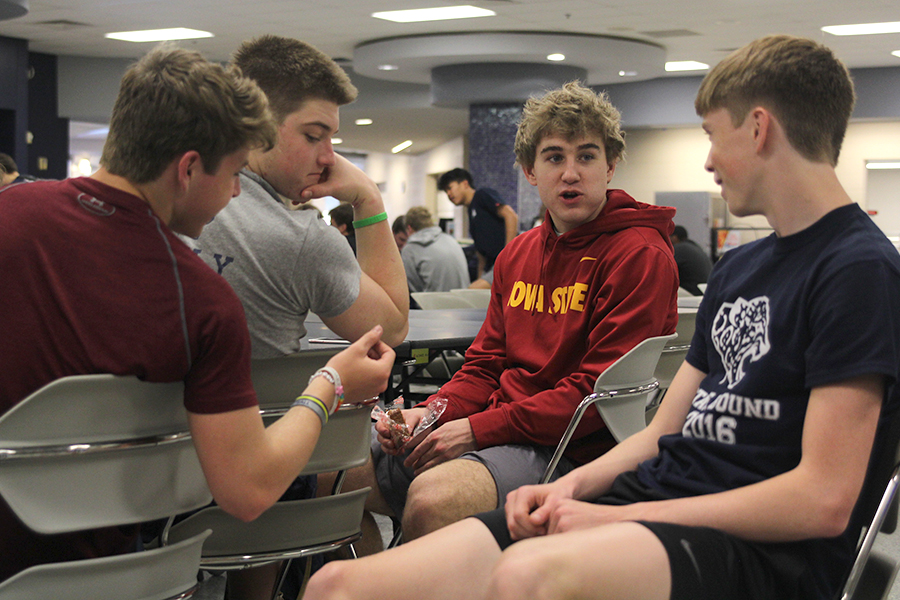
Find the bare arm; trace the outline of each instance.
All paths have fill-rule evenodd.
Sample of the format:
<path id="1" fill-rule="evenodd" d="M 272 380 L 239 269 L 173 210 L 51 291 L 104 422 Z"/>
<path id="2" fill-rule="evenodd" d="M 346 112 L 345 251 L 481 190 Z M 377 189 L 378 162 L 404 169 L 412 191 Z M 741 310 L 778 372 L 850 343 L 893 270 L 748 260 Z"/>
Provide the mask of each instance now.
<path id="1" fill-rule="evenodd" d="M 403 341 L 408 330 L 409 298 L 405 269 L 392 234 L 388 220 L 356 229 L 357 254 L 362 273 L 359 297 L 343 314 L 322 320 L 328 327 L 346 339 L 354 340 L 377 324 L 384 328 L 383 340 L 390 346 L 396 346 Z M 364 219 L 384 212 L 384 203 L 376 184 L 359 169 L 340 155 L 335 156 L 336 161 L 325 180 L 304 190 L 302 195 L 304 199 L 330 195 L 353 206 L 355 220 Z"/>
<path id="2" fill-rule="evenodd" d="M 506 238 L 505 244 L 509 244 L 517 234 L 518 230 L 518 218 L 516 213 L 510 206 L 503 204 L 498 209 L 498 215 L 501 216 L 504 221 Z"/>
<path id="3" fill-rule="evenodd" d="M 814 389 L 811 393 L 803 429 L 802 457 L 797 467 L 783 474 L 754 484 L 715 494 L 657 502 L 640 503 L 618 507 L 589 504 L 572 500 L 561 500 L 553 507 L 545 525 L 547 532 L 558 532 L 628 520 L 646 520 L 712 527 L 748 540 L 771 542 L 782 542 L 839 535 L 846 527 L 862 486 L 880 412 L 884 383 L 882 377 L 873 375 L 856 378 Z"/>
<path id="4" fill-rule="evenodd" d="M 507 522 L 514 539 L 518 539 L 547 534 L 550 518 L 561 502 L 572 499 L 589 499 L 598 497 L 607 491 L 620 473 L 636 469 L 638 464 L 655 456 L 658 451 L 657 442 L 661 436 L 680 431 L 693 399 L 705 374 L 684 362 L 675 376 L 662 404 L 648 427 L 618 444 L 598 458 L 578 468 L 554 482 L 546 485 L 524 486 L 508 495 L 506 504 Z"/>
<path id="5" fill-rule="evenodd" d="M 303 407 L 293 407 L 280 419 L 265 429 L 257 407 L 253 407 L 217 414 L 188 413 L 189 425 L 202 467 L 213 496 L 219 505 L 230 514 L 247 521 L 254 519 L 278 499 L 306 464 L 316 444 L 321 428 L 321 421 L 313 411 Z M 394 352 L 380 340 L 381 329 L 377 327 L 327 362 L 341 375 L 347 401 L 358 402 L 375 396 L 384 390 L 394 359 Z M 334 401 L 334 386 L 322 377 L 316 377 L 302 393 L 298 382 L 298 395 L 305 393 L 321 399 L 327 404 Z"/>

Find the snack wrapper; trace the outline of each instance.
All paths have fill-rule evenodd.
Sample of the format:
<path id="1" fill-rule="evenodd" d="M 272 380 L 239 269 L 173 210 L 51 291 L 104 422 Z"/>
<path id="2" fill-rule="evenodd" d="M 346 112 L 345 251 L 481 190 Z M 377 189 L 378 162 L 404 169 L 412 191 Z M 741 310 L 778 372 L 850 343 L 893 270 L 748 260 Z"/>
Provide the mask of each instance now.
<path id="1" fill-rule="evenodd" d="M 422 418 L 414 431 L 410 432 L 408 426 L 405 422 L 400 411 L 403 407 L 403 397 L 397 399 L 393 405 L 386 410 L 381 409 L 378 405 L 372 409 L 372 418 L 381 422 L 388 428 L 396 448 L 400 448 L 407 442 L 434 425 L 446 409 L 447 405 L 447 399 L 442 397 L 433 398 L 426 406 L 427 412 Z"/>

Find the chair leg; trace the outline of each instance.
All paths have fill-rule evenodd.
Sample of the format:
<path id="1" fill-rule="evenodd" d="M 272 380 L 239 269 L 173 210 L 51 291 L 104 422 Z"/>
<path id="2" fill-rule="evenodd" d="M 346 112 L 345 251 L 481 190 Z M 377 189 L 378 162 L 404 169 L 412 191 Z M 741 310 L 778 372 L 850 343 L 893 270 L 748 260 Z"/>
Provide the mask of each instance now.
<path id="1" fill-rule="evenodd" d="M 392 519 L 393 523 L 393 534 L 392 538 L 387 547 L 388 550 L 394 548 L 402 543 L 402 529 L 399 520 L 395 519 Z"/>

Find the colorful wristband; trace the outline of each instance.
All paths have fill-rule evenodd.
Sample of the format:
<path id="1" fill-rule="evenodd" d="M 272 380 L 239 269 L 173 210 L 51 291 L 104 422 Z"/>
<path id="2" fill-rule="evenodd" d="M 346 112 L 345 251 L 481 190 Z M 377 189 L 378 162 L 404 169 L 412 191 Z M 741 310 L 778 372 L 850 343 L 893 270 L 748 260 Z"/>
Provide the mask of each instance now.
<path id="1" fill-rule="evenodd" d="M 310 377 L 309 382 L 310 383 L 317 377 L 322 376 L 334 386 L 335 399 L 332 407 L 329 412 L 332 414 L 337 411 L 344 399 L 344 389 L 339 374 L 334 368 L 326 366 L 318 370 Z"/>
<path id="2" fill-rule="evenodd" d="M 386 212 L 382 212 L 373 216 L 358 220 L 352 222 L 354 229 L 358 229 L 383 221 L 387 221 L 387 216 Z"/>
<path id="3" fill-rule="evenodd" d="M 329 415 L 327 408 L 322 400 L 310 395 L 301 395 L 293 402 L 292 407 L 301 406 L 312 410 L 320 418 L 322 426 L 323 427 L 328 423 Z"/>

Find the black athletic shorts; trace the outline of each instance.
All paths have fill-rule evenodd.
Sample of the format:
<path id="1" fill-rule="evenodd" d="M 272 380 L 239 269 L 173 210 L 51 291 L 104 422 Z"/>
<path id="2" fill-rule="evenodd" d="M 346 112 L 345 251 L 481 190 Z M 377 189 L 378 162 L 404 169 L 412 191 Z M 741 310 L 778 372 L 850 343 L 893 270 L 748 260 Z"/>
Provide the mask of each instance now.
<path id="1" fill-rule="evenodd" d="M 672 579 L 672 600 L 788 600 L 816 598 L 814 579 L 803 561 L 788 551 L 789 545 L 750 543 L 714 529 L 652 522 L 639 522 L 659 538 L 668 554 Z M 599 503 L 617 505 L 665 499 L 660 493 L 642 487 L 633 472 L 620 475 L 608 493 L 596 501 Z M 487 526 L 502 550 L 514 543 L 507 528 L 504 509 L 500 509 L 474 516 Z M 602 560 L 597 555 L 585 559 Z"/>

